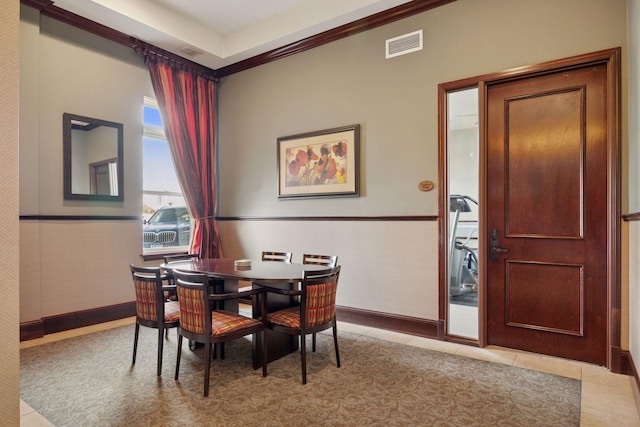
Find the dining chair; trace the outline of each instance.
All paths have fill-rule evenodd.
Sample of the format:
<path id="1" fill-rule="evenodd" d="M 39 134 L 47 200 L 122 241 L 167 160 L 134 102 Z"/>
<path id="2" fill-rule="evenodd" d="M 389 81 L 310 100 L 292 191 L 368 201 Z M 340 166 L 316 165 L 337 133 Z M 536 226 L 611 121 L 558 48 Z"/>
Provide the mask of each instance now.
<path id="1" fill-rule="evenodd" d="M 167 255 L 163 256 L 164 265 L 170 266 L 173 263 L 177 263 L 183 261 L 195 260 L 199 259 L 199 254 L 189 253 L 185 254 L 181 254 Z M 175 290 L 175 284 L 173 274 L 173 270 L 170 268 L 164 268 L 163 271 L 164 274 L 167 278 L 168 284 L 170 288 L 165 293 L 168 299 L 177 300 L 177 296 Z"/>
<path id="2" fill-rule="evenodd" d="M 166 301 L 164 294 L 167 282 L 166 276 L 162 275 L 161 269 L 157 267 L 139 267 L 130 265 L 134 285 L 136 302 L 136 318 L 132 364 L 135 366 L 140 325 L 158 330 L 157 376 L 161 376 L 163 355 L 163 333 L 171 328 L 177 328 L 179 324 L 179 307 L 177 301 Z"/>
<path id="3" fill-rule="evenodd" d="M 262 334 L 262 375 L 267 376 L 267 346 L 264 334 L 266 327 L 264 317 L 256 319 L 225 310 L 215 309 L 212 304 L 216 302 L 256 295 L 265 291 L 259 288 L 239 292 L 223 293 L 213 292 L 209 285 L 209 277 L 203 274 L 174 270 L 181 320 L 178 330 L 178 345 L 175 377 L 178 381 L 182 347 L 182 338 L 185 337 L 192 341 L 205 344 L 204 355 L 204 396 L 209 396 L 210 368 L 212 349 L 212 344 L 221 343 L 221 358 L 224 359 L 224 343 L 251 334 Z M 262 305 L 262 313 L 266 313 L 266 305 Z M 266 299 L 260 298 L 262 304 L 266 304 Z"/>
<path id="4" fill-rule="evenodd" d="M 291 263 L 293 254 L 292 252 L 287 252 L 267 251 L 263 251 L 261 256 L 262 261 L 275 261 Z"/>
<path id="5" fill-rule="evenodd" d="M 179 254 L 167 255 L 163 256 L 164 263 L 168 264 L 172 262 L 182 261 L 189 260 L 198 259 L 200 258 L 199 254 L 192 253 L 188 253 L 186 254 Z"/>
<path id="6" fill-rule="evenodd" d="M 329 268 L 333 268 L 337 266 L 338 256 L 332 255 L 303 254 L 303 264 L 323 265 Z M 316 335 L 314 332 L 312 335 L 312 351 L 315 352 L 316 350 Z"/>
<path id="7" fill-rule="evenodd" d="M 261 257 L 261 261 L 270 261 L 291 263 L 293 254 L 292 252 L 270 251 L 263 251 Z M 243 299 L 242 302 L 246 304 L 253 305 L 253 299 Z M 244 284 L 245 288 L 242 289 L 247 289 L 258 283 L 256 282 Z"/>
<path id="8" fill-rule="evenodd" d="M 328 268 L 333 268 L 337 266 L 338 256 L 334 255 L 327 255 L 307 254 L 303 254 L 303 264 L 307 264 L 322 265 L 326 266 Z"/>
<path id="9" fill-rule="evenodd" d="M 189 254 L 181 254 L 167 255 L 163 256 L 163 260 L 165 265 L 169 266 L 173 263 L 177 263 L 183 261 L 195 260 L 199 259 L 199 254 L 187 253 Z M 173 276 L 172 269 L 168 268 L 165 269 L 165 273 L 172 284 L 173 280 Z"/>
<path id="10" fill-rule="evenodd" d="M 337 367 L 340 368 L 340 361 L 335 312 L 337 287 L 341 267 L 337 266 L 333 268 L 313 271 L 305 271 L 304 276 L 299 289 L 292 290 L 264 287 L 267 291 L 264 297 L 260 298 L 265 304 L 269 293 L 275 293 L 300 296 L 300 305 L 280 310 L 267 314 L 267 326 L 270 330 L 291 335 L 298 335 L 300 339 L 301 362 L 302 368 L 302 383 L 306 385 L 306 335 L 328 329 L 332 327 Z"/>

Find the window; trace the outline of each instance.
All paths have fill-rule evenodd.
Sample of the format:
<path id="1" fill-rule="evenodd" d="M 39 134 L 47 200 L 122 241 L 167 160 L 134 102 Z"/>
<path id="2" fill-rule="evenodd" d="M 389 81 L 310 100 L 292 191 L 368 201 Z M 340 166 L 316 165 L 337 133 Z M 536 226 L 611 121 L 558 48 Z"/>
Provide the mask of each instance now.
<path id="1" fill-rule="evenodd" d="M 155 99 L 144 97 L 143 124 L 143 213 L 144 223 L 143 238 L 144 254 L 188 250 L 191 226 L 191 222 L 177 178 L 163 129 L 161 116 Z"/>

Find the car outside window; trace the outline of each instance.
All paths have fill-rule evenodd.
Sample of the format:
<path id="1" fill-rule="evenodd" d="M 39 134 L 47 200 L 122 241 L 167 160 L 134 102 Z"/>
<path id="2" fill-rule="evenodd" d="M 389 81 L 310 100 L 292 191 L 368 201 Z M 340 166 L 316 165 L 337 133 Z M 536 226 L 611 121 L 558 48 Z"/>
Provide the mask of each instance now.
<path id="1" fill-rule="evenodd" d="M 188 251 L 190 239 L 191 220 L 176 176 L 167 141 L 164 134 L 161 115 L 157 105 L 154 99 L 145 97 L 143 111 L 143 210 L 142 215 L 144 219 L 143 234 L 143 254 L 170 253 Z"/>

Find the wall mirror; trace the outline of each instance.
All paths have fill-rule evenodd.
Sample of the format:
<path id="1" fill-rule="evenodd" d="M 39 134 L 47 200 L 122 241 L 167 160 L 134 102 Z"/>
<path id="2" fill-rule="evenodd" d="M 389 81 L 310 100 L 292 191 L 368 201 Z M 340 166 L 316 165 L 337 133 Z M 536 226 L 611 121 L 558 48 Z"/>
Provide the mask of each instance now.
<path id="1" fill-rule="evenodd" d="M 123 190 L 123 124 L 67 113 L 63 113 L 64 181 L 64 198 L 74 200 L 122 201 L 124 197 Z"/>

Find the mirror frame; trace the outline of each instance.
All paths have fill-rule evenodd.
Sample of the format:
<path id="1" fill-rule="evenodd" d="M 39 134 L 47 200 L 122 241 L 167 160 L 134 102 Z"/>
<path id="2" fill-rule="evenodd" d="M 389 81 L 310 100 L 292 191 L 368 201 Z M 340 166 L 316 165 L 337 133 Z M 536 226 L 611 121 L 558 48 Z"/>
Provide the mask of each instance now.
<path id="1" fill-rule="evenodd" d="M 117 201 L 124 201 L 124 195 L 123 138 L 123 124 L 69 113 L 63 113 L 63 170 L 64 192 L 64 199 L 69 200 Z M 76 120 L 100 126 L 114 127 L 117 131 L 117 153 L 118 165 L 117 170 L 118 196 L 106 195 L 75 193 L 72 192 L 72 120 Z"/>

